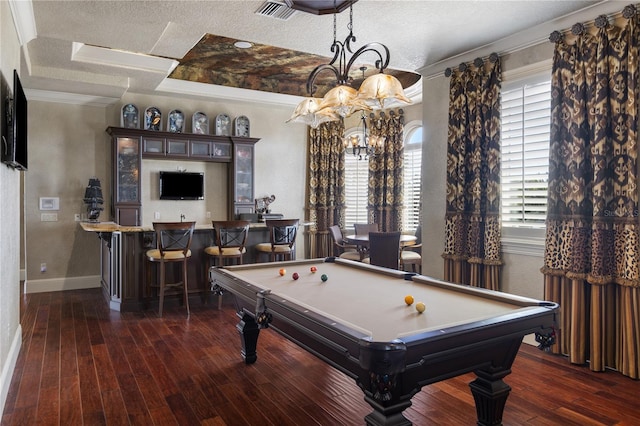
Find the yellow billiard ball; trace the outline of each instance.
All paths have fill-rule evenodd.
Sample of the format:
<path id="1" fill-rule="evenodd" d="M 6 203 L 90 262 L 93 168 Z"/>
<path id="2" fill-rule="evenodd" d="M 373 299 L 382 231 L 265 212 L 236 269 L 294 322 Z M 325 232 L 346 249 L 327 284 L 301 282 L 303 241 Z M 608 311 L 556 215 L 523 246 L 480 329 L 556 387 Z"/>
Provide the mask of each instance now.
<path id="1" fill-rule="evenodd" d="M 414 302 L 414 300 L 413 296 L 409 295 L 408 295 L 406 296 L 405 296 L 404 300 L 407 305 L 412 305 Z"/>
<path id="2" fill-rule="evenodd" d="M 279 271 L 279 275 L 282 276 L 284 276 L 286 273 L 286 269 L 282 268 Z"/>
<path id="3" fill-rule="evenodd" d="M 426 307 L 424 303 L 422 302 L 417 302 L 415 306 L 416 310 L 420 313 L 423 313 L 425 311 Z"/>

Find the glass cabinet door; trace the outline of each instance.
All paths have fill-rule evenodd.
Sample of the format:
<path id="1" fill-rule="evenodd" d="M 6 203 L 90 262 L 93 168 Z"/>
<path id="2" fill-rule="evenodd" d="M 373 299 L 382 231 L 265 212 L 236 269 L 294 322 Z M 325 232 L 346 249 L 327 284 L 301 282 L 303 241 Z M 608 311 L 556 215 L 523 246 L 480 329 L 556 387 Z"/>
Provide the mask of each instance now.
<path id="1" fill-rule="evenodd" d="M 139 203 L 140 199 L 140 173 L 140 164 L 139 139 L 129 138 L 116 138 L 116 153 L 115 157 L 116 165 L 116 178 L 115 187 L 117 196 L 116 203 Z"/>
<path id="2" fill-rule="evenodd" d="M 237 203 L 253 203 L 254 188 L 253 169 L 254 160 L 253 155 L 253 145 L 245 145 L 235 144 L 235 197 L 234 201 Z"/>

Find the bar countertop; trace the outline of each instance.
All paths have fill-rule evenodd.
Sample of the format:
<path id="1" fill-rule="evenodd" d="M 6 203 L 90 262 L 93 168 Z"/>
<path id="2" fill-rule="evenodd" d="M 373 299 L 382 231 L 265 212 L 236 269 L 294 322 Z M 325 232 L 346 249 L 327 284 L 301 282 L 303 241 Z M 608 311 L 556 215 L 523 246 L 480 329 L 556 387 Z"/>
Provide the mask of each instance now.
<path id="1" fill-rule="evenodd" d="M 153 232 L 153 226 L 126 226 L 120 225 L 114 222 L 81 222 L 81 227 L 86 231 L 103 233 L 114 232 Z M 212 230 L 212 224 L 196 224 L 195 230 Z M 250 223 L 250 229 L 266 229 L 265 223 Z"/>

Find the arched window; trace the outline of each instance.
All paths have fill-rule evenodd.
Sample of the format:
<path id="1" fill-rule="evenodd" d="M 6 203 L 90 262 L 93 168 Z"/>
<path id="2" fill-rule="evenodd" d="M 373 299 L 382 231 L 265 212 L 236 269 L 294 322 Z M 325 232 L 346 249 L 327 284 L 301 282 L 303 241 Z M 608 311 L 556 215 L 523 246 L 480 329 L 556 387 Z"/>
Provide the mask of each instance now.
<path id="1" fill-rule="evenodd" d="M 423 132 L 422 122 L 418 121 L 413 121 L 405 125 L 404 160 L 404 194 L 403 231 L 415 231 L 420 222 L 421 200 L 421 175 Z"/>

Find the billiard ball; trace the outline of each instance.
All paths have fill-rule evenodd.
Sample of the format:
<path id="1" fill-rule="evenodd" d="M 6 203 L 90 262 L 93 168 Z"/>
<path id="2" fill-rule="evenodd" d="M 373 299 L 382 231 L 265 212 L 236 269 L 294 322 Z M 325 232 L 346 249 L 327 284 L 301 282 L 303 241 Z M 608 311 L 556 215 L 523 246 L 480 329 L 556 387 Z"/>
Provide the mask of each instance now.
<path id="1" fill-rule="evenodd" d="M 425 311 L 426 307 L 424 303 L 422 302 L 417 302 L 415 306 L 416 310 L 420 313 L 423 313 Z"/>
<path id="2" fill-rule="evenodd" d="M 298 280 L 299 276 L 300 275 L 296 272 L 292 274 L 292 276 L 293 280 Z"/>
<path id="3" fill-rule="evenodd" d="M 404 300 L 407 305 L 412 305 L 414 302 L 414 300 L 413 296 L 409 295 L 408 295 L 406 296 L 405 296 Z"/>
<path id="4" fill-rule="evenodd" d="M 321 279 L 324 283 L 325 282 L 328 280 L 328 276 L 326 274 L 322 274 Z"/>
<path id="5" fill-rule="evenodd" d="M 286 269 L 282 268 L 279 271 L 279 275 L 282 276 L 284 276 L 286 273 Z"/>
<path id="6" fill-rule="evenodd" d="M 313 265 L 310 269 L 311 272 L 313 273 L 317 272 L 317 268 L 314 266 Z"/>

